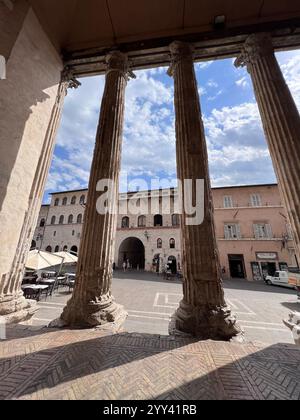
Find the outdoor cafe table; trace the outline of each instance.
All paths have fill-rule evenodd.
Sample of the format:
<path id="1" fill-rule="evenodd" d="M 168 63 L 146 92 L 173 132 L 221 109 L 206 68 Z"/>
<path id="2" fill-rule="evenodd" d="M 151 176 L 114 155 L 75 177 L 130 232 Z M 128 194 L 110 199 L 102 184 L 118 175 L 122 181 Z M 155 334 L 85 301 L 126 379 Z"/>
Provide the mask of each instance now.
<path id="1" fill-rule="evenodd" d="M 50 286 L 54 284 L 55 284 L 56 280 L 57 279 L 43 279 L 38 282 L 40 286 L 41 285 L 46 285 Z"/>
<path id="2" fill-rule="evenodd" d="M 47 285 L 38 285 L 34 284 L 34 285 L 31 284 L 21 285 L 22 290 L 23 290 L 27 289 L 38 290 L 42 291 L 47 289 L 50 287 Z"/>
<path id="3" fill-rule="evenodd" d="M 37 278 L 37 276 L 24 276 L 23 279 L 23 281 L 30 281 L 28 282 L 32 281 L 35 281 Z"/>

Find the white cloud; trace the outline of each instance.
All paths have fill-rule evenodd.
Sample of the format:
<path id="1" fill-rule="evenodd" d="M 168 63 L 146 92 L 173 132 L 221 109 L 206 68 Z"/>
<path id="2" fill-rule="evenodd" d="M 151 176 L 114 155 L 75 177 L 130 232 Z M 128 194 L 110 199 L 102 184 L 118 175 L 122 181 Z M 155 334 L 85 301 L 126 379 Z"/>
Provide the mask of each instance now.
<path id="1" fill-rule="evenodd" d="M 217 82 L 211 79 L 207 82 L 207 86 L 211 88 L 218 88 L 218 86 L 219 86 Z"/>
<path id="2" fill-rule="evenodd" d="M 207 97 L 208 101 L 213 101 L 215 100 L 224 93 L 223 89 L 219 90 L 215 95 Z"/>
<path id="3" fill-rule="evenodd" d="M 289 87 L 292 93 L 299 110 L 300 112 L 300 50 L 296 51 L 279 53 L 276 55 L 281 66 L 282 71 Z"/>
<path id="4" fill-rule="evenodd" d="M 247 88 L 249 85 L 248 80 L 246 76 L 243 77 L 235 82 L 235 83 L 238 87 Z"/>
<path id="5" fill-rule="evenodd" d="M 126 91 L 125 123 L 124 127 L 122 165 L 122 169 L 130 176 L 155 176 L 159 171 L 169 176 L 174 176 L 176 168 L 175 161 L 175 130 L 173 122 L 173 91 L 172 82 L 169 86 L 154 78 L 166 72 L 166 68 L 136 71 L 137 79 L 129 82 Z M 52 166 L 48 181 L 47 190 L 60 190 L 82 188 L 87 186 L 95 141 L 95 135 L 99 116 L 100 104 L 104 86 L 104 77 L 83 79 L 83 85 L 76 91 L 71 91 L 66 99 L 62 123 L 58 137 L 56 154 Z M 124 187 L 125 179 L 121 179 L 121 183 Z"/>
<path id="6" fill-rule="evenodd" d="M 149 177 L 161 175 L 174 177 L 176 171 L 175 158 L 175 138 L 173 92 L 173 81 L 165 76 L 167 67 L 136 72 L 137 79 L 129 82 L 126 92 L 126 108 L 122 165 L 123 170 L 130 176 Z M 211 174 L 214 185 L 220 185 L 267 182 L 273 182 L 275 178 L 257 106 L 253 100 L 230 107 L 221 106 L 223 90 L 218 87 L 223 84 L 218 80 L 209 79 L 204 86 L 198 86 L 199 92 L 203 98 L 202 109 L 214 99 L 216 107 L 204 117 L 210 161 Z M 101 98 L 104 86 L 104 77 L 94 77 L 82 80 L 83 84 L 77 91 L 70 91 L 66 99 L 62 122 L 57 142 L 58 146 L 49 177 L 47 189 L 51 191 L 82 188 L 87 186 L 95 141 L 95 135 L 98 122 Z M 300 110 L 300 51 L 277 54 L 283 73 Z M 232 83 L 244 88 L 253 88 L 244 69 L 235 70 L 232 66 L 232 74 L 225 74 L 226 79 L 232 77 Z M 214 61 L 196 63 L 196 70 L 201 71 L 210 67 Z M 126 189 L 125 177 L 121 177 L 121 189 Z"/>
<path id="7" fill-rule="evenodd" d="M 205 61 L 203 62 L 199 62 L 195 63 L 195 65 L 196 69 L 200 69 L 202 70 L 206 69 L 211 66 L 214 62 L 215 61 Z"/>
<path id="8" fill-rule="evenodd" d="M 275 178 L 269 153 L 263 131 L 258 109 L 256 103 L 246 103 L 232 107 L 224 107 L 220 109 L 214 109 L 209 116 L 204 118 L 204 122 L 206 130 L 212 181 L 214 186 L 219 186 L 267 182 L 274 182 Z"/>

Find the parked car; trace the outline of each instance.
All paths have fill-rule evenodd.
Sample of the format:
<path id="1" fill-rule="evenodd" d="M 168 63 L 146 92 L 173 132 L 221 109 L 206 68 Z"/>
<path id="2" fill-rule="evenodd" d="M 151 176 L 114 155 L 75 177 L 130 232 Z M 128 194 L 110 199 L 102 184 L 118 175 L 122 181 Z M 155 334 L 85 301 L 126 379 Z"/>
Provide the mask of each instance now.
<path id="1" fill-rule="evenodd" d="M 290 273 L 287 271 L 276 271 L 274 275 L 275 276 L 269 276 L 271 275 L 266 276 L 265 281 L 267 285 L 273 285 L 285 287 L 295 289 L 295 285 L 293 285 L 289 283 Z"/>

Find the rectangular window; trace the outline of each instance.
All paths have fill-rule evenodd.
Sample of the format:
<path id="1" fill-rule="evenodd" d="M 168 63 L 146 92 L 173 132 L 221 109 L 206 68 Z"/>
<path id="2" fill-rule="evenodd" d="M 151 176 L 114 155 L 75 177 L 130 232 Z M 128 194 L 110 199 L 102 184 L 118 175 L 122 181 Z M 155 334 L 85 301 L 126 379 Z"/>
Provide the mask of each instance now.
<path id="1" fill-rule="evenodd" d="M 241 239 L 241 237 L 240 226 L 237 224 L 225 224 L 225 239 Z"/>
<path id="2" fill-rule="evenodd" d="M 224 199 L 224 208 L 232 208 L 233 206 L 233 201 L 231 196 L 225 196 Z"/>
<path id="3" fill-rule="evenodd" d="M 260 207 L 262 206 L 262 202 L 261 197 L 259 194 L 252 194 L 250 198 L 252 208 L 253 207 Z"/>
<path id="4" fill-rule="evenodd" d="M 258 224 L 254 224 L 254 234 L 256 239 L 272 239 L 273 237 L 273 235 L 271 225 L 263 223 L 256 223 Z"/>

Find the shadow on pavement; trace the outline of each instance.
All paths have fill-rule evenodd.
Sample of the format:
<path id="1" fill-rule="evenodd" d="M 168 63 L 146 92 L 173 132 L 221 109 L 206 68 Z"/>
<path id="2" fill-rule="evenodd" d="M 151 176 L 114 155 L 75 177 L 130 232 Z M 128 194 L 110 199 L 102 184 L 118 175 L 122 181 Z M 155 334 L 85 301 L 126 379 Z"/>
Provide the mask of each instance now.
<path id="1" fill-rule="evenodd" d="M 281 286 L 271 286 L 267 285 L 262 281 L 252 281 L 237 279 L 232 279 L 228 280 L 224 280 L 223 283 L 225 289 L 240 290 L 245 290 L 258 292 L 282 294 L 291 295 L 295 295 L 297 294 L 296 290 L 290 288 L 286 288 Z"/>
<path id="2" fill-rule="evenodd" d="M 65 330 L 57 332 L 47 341 L 35 336 L 30 344 L 19 341 L 17 350 L 18 356 L 13 355 L 16 351 L 15 347 L 11 348 L 12 355 L 0 358 L 0 399 L 38 398 L 43 399 L 92 399 L 115 400 L 119 399 L 182 400 L 281 399 L 300 399 L 300 352 L 295 346 L 279 344 L 264 348 L 219 342 L 198 342 L 194 340 L 165 337 L 145 334 L 121 334 L 101 336 L 101 333 L 84 333 Z"/>

